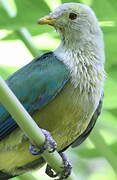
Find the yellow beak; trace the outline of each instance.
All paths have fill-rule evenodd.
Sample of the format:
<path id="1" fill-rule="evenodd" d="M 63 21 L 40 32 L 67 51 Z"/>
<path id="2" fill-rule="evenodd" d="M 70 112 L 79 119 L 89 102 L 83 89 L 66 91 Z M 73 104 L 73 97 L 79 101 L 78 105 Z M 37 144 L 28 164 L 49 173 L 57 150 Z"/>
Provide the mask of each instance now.
<path id="1" fill-rule="evenodd" d="M 44 24 L 48 24 L 54 26 L 54 20 L 56 19 L 49 16 L 46 16 L 42 18 L 37 21 L 37 23 L 43 25 Z"/>

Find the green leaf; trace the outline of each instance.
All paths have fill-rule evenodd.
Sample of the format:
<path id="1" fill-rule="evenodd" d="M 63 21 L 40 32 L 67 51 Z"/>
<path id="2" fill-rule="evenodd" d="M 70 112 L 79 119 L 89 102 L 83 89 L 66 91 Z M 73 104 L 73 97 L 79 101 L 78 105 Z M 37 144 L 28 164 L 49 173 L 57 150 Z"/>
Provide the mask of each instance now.
<path id="1" fill-rule="evenodd" d="M 5 79 L 11 74 L 17 70 L 18 70 L 18 67 L 12 67 L 0 65 L 0 76 L 1 76 Z"/>
<path id="2" fill-rule="evenodd" d="M 23 1 L 24 0 L 16 0 L 15 3 L 16 1 L 17 12 L 17 16 L 13 18 L 9 18 L 7 14 L 3 8 L 1 6 L 0 9 L 1 14 L 0 17 L 0 29 L 7 29 L 14 30 L 19 28 L 23 26 L 26 27 L 30 27 L 34 25 L 38 18 L 39 18 L 50 12 L 49 8 L 46 3 L 42 0 L 34 0 L 36 1 L 30 0 L 31 1 L 27 0 Z M 32 11 L 33 13 L 33 14 L 31 13 Z"/>
<path id="3" fill-rule="evenodd" d="M 93 8 L 96 13 L 96 14 L 99 19 L 99 20 L 104 21 L 110 21 L 117 20 L 117 13 L 116 9 L 117 5 L 117 1 L 115 0 L 110 0 L 112 1 L 108 0 L 102 0 L 104 1 L 100 0 L 94 0 L 92 3 L 91 7 Z"/>

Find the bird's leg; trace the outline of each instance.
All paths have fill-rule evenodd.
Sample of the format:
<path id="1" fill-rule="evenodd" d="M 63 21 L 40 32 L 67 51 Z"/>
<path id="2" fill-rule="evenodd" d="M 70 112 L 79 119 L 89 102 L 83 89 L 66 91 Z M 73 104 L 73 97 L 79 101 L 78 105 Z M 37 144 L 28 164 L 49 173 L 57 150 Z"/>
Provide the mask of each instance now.
<path id="1" fill-rule="evenodd" d="M 43 129 L 41 129 L 41 130 L 45 137 L 45 142 L 43 146 L 41 147 L 39 147 L 34 144 L 30 144 L 29 150 L 33 155 L 37 155 L 41 154 L 48 149 L 48 150 L 50 153 L 55 151 L 57 147 L 57 144 L 56 143 L 49 132 L 47 130 Z"/>
<path id="2" fill-rule="evenodd" d="M 69 177 L 71 173 L 72 167 L 70 163 L 67 159 L 66 155 L 65 154 L 61 152 L 62 153 L 59 153 L 63 161 L 63 166 L 61 168 L 64 170 L 60 173 L 55 173 L 52 168 L 48 165 L 47 164 L 46 170 L 46 174 L 51 177 L 54 178 L 58 176 L 60 178 L 56 180 L 61 180 L 65 179 Z"/>

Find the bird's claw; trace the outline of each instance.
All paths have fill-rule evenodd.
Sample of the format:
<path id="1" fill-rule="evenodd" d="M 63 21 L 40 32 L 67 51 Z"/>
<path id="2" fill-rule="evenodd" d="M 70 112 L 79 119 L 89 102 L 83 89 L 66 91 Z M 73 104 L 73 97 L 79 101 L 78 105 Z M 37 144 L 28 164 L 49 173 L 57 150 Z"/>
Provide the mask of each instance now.
<path id="1" fill-rule="evenodd" d="M 45 142 L 43 146 L 41 147 L 39 147 L 33 144 L 30 144 L 29 150 L 31 153 L 31 154 L 35 155 L 39 155 L 43 153 L 43 152 L 47 150 L 51 153 L 55 151 L 57 147 L 57 145 L 55 141 L 53 139 L 51 135 L 47 130 L 41 129 L 43 134 L 45 135 Z"/>
<path id="2" fill-rule="evenodd" d="M 60 153 L 61 156 L 63 160 L 63 166 L 60 168 L 63 168 L 63 171 L 60 173 L 55 173 L 52 168 L 48 165 L 47 164 L 46 170 L 46 174 L 51 177 L 54 178 L 58 176 L 59 176 L 59 178 L 55 180 L 61 180 L 65 179 L 69 177 L 71 173 L 72 167 L 70 163 L 67 159 L 64 153 Z"/>
<path id="3" fill-rule="evenodd" d="M 62 173 L 61 172 L 59 180 L 61 180 L 65 179 L 69 177 L 71 173 L 72 167 L 71 163 L 69 162 L 65 154 L 61 152 L 60 154 L 63 160 L 63 165 L 64 166 L 60 167 L 64 169 Z"/>

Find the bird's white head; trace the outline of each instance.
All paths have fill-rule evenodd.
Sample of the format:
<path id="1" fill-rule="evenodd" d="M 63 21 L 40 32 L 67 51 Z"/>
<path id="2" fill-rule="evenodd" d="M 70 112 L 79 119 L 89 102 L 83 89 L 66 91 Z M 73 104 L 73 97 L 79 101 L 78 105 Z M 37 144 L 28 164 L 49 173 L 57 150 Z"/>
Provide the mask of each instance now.
<path id="1" fill-rule="evenodd" d="M 42 18 L 37 22 L 40 24 L 48 24 L 54 26 L 60 33 L 62 41 L 61 42 L 60 46 L 54 51 L 55 55 L 67 65 L 71 71 L 72 75 L 72 79 L 76 87 L 77 87 L 80 82 L 81 88 L 82 89 L 92 89 L 92 91 L 97 88 L 97 84 L 99 86 L 98 82 L 102 82 L 104 78 L 104 69 L 103 71 L 104 63 L 104 54 L 103 35 L 98 23 L 98 21 L 95 15 L 95 14 L 91 8 L 83 4 L 77 3 L 66 3 L 61 5 L 54 10 L 55 11 L 49 14 L 49 15 Z"/>
<path id="2" fill-rule="evenodd" d="M 95 35 L 96 36 L 100 35 L 101 33 L 98 23 L 97 19 L 94 13 L 91 9 L 91 8 L 85 5 L 78 3 L 65 3 L 56 8 L 53 12 L 38 21 L 39 24 L 48 24 L 53 26 L 59 31 L 62 36 L 62 38 L 65 43 L 70 43 L 66 41 L 70 41 L 71 42 L 80 40 L 82 38 L 88 39 Z"/>

